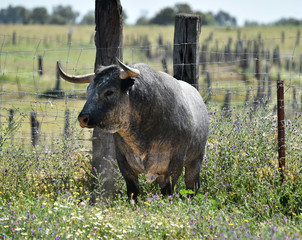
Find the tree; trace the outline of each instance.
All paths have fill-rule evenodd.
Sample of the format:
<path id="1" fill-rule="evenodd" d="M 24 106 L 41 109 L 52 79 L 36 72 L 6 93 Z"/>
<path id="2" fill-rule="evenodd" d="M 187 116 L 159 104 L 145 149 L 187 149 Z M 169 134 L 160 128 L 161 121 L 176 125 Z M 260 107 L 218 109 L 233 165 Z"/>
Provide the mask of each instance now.
<path id="1" fill-rule="evenodd" d="M 96 0 L 95 10 L 96 26 L 95 41 L 96 49 L 95 70 L 100 66 L 108 66 L 115 62 L 116 57 L 122 60 L 123 54 L 122 50 L 123 44 L 123 23 L 122 8 L 120 0 Z M 114 186 L 116 179 L 116 166 L 111 164 L 108 160 L 109 155 L 114 159 L 116 158 L 115 145 L 112 134 L 103 132 L 100 128 L 96 127 L 94 130 L 93 135 L 94 140 L 92 142 L 93 146 L 92 167 L 95 168 L 102 178 L 102 188 L 98 191 L 105 190 L 105 194 L 112 193 L 115 191 Z M 100 187 L 97 183 L 96 187 Z"/>
<path id="2" fill-rule="evenodd" d="M 172 25 L 174 22 L 174 18 L 176 13 L 174 9 L 169 7 L 163 9 L 153 17 L 150 21 L 151 24 L 166 25 Z"/>
<path id="3" fill-rule="evenodd" d="M 126 24 L 128 17 L 128 16 L 125 10 L 122 11 L 123 19 L 123 23 Z"/>
<path id="4" fill-rule="evenodd" d="M 147 18 L 143 16 L 138 19 L 136 25 L 156 24 L 163 25 L 170 25 L 174 24 L 174 19 L 176 14 L 180 13 L 193 14 L 200 15 L 202 18 L 202 24 L 205 25 L 215 25 L 216 21 L 215 16 L 211 12 L 205 13 L 198 11 L 193 11 L 189 5 L 187 4 L 177 4 L 172 8 L 168 7 L 163 9 L 152 18 L 151 18 L 149 22 Z M 222 12 L 218 13 L 217 19 L 223 23 L 222 25 L 230 23 L 232 25 L 236 25 L 236 19 L 232 17 L 227 13 L 220 11 Z"/>
<path id="5" fill-rule="evenodd" d="M 176 4 L 175 7 L 175 11 L 178 15 L 178 13 L 183 13 L 192 14 L 193 12 L 191 8 L 188 4 Z"/>
<path id="6" fill-rule="evenodd" d="M 237 21 L 236 18 L 233 17 L 228 13 L 220 10 L 215 16 L 215 20 L 218 25 L 223 26 L 228 25 L 235 26 L 237 25 Z"/>
<path id="7" fill-rule="evenodd" d="M 0 23 L 6 23 L 4 24 L 13 23 L 13 24 L 20 23 L 18 24 L 23 23 L 25 24 L 28 23 L 28 18 L 29 12 L 25 8 L 20 6 L 14 7 L 13 8 L 10 4 L 7 9 L 1 9 L 0 12 Z"/>
<path id="8" fill-rule="evenodd" d="M 208 25 L 215 25 L 216 22 L 215 21 L 214 15 L 211 12 L 205 13 L 198 11 L 197 11 L 194 13 L 201 16 L 201 22 L 203 26 Z"/>
<path id="9" fill-rule="evenodd" d="M 80 24 L 85 25 L 94 25 L 95 23 L 95 15 L 94 11 L 89 11 L 83 18 L 80 23 Z"/>
<path id="10" fill-rule="evenodd" d="M 60 5 L 55 7 L 54 7 L 52 16 L 50 19 L 50 23 L 53 24 L 62 24 L 60 25 L 67 24 L 75 24 L 76 20 L 76 19 L 79 15 L 79 13 L 73 11 L 71 6 L 67 6 L 65 7 Z"/>
<path id="11" fill-rule="evenodd" d="M 252 27 L 259 26 L 259 23 L 256 21 L 252 21 L 246 20 L 244 24 L 245 27 Z"/>
<path id="12" fill-rule="evenodd" d="M 281 18 L 281 19 L 275 22 L 274 25 L 280 25 L 284 26 L 289 25 L 298 26 L 302 24 L 302 20 L 300 20 L 293 18 Z"/>
<path id="13" fill-rule="evenodd" d="M 149 20 L 144 16 L 140 16 L 142 17 L 138 18 L 135 25 L 148 25 L 149 24 Z"/>
<path id="14" fill-rule="evenodd" d="M 34 24 L 44 24 L 48 22 L 48 20 L 49 16 L 46 8 L 42 7 L 38 7 L 33 9 L 31 14 L 30 15 L 30 22 Z"/>

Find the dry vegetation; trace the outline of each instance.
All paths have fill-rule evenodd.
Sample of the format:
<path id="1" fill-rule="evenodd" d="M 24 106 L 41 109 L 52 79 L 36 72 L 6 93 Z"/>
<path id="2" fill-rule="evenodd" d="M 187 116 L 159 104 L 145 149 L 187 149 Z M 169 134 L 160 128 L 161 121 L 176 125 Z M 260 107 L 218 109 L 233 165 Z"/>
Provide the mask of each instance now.
<path id="1" fill-rule="evenodd" d="M 92 132 L 80 130 L 75 117 L 85 101 L 70 94 L 84 94 L 87 86 L 78 86 L 61 82 L 61 89 L 68 93 L 63 99 L 41 98 L 43 92 L 54 87 L 56 79 L 55 62 L 59 59 L 68 73 L 85 73 L 93 71 L 95 52 L 94 42 L 90 41 L 95 29 L 91 26 L 8 26 L 0 25 L 1 115 L 0 130 L 0 237 L 10 239 L 168 239 L 302 239 L 302 212 L 301 145 L 302 139 L 301 114 L 296 110 L 286 122 L 286 137 L 287 147 L 285 181 L 281 182 L 278 166 L 276 129 L 277 121 L 271 105 L 265 108 L 259 102 L 251 106 L 242 104 L 247 84 L 241 80 L 241 69 L 230 64 L 224 63 L 208 67 L 217 71 L 213 77 L 217 91 L 208 107 L 211 124 L 207 155 L 202 167 L 201 177 L 202 185 L 199 194 L 192 198 L 186 198 L 190 192 L 184 190 L 184 180 L 180 179 L 174 195 L 166 198 L 159 195 L 159 191 L 157 185 L 147 185 L 141 177 L 142 193 L 137 205 L 126 200 L 125 185 L 120 176 L 116 179 L 116 195 L 105 202 L 100 199 L 96 205 L 89 204 L 94 193 L 91 187 L 92 180 L 98 177 L 90 167 L 90 142 L 81 140 L 90 138 Z M 124 26 L 124 60 L 129 63 L 139 61 L 146 62 L 162 71 L 160 57 L 148 60 L 141 45 L 132 45 L 133 40 L 137 41 L 147 35 L 154 55 L 158 52 L 163 55 L 166 51 L 158 45 L 158 36 L 162 36 L 164 45 L 173 43 L 173 27 L 160 27 L 154 26 L 144 27 Z M 240 28 L 241 37 L 244 41 L 258 39 L 260 33 L 264 46 L 272 51 L 278 43 L 284 60 L 287 55 L 298 63 L 302 48 L 302 43 L 296 44 L 297 27 L 257 27 L 253 28 Z M 201 43 L 213 33 L 213 38 L 210 43 L 211 51 L 215 51 L 217 43 L 222 50 L 231 36 L 235 43 L 239 28 L 202 27 Z M 272 76 L 281 71 L 285 79 L 287 99 L 291 99 L 292 84 L 297 87 L 297 96 L 301 97 L 301 87 L 300 72 L 272 67 Z M 41 125 L 40 143 L 35 149 L 31 148 L 29 117 L 30 111 L 36 111 Z M 220 106 L 223 101 L 227 86 L 234 91 L 244 90 L 238 93 L 226 117 Z M 64 115 L 66 108 L 71 110 L 70 125 L 73 132 L 67 139 L 63 139 Z M 44 56 L 44 74 L 40 77 L 37 70 L 37 59 L 39 55 Z M 247 73 L 249 86 L 257 85 L 254 80 L 254 71 L 251 66 Z M 9 126 L 8 112 L 10 108 L 15 110 L 15 123 Z M 67 44 L 67 30 L 73 28 L 72 44 Z M 17 35 L 17 45 L 12 45 L 12 35 L 15 31 Z M 205 86 L 205 76 L 201 74 L 200 85 Z M 168 66 L 171 74 L 172 61 L 168 58 Z M 285 40 L 282 44 L 281 33 L 285 32 Z M 206 96 L 207 90 L 200 89 L 202 94 Z"/>

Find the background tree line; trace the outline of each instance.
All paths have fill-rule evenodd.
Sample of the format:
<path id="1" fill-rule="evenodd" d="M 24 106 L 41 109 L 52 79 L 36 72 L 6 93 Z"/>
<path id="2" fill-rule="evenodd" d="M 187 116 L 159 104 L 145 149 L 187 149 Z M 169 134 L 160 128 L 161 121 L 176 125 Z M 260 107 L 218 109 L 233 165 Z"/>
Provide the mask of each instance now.
<path id="1" fill-rule="evenodd" d="M 37 7 L 31 10 L 26 9 L 25 7 L 19 6 L 14 7 L 9 5 L 8 8 L 0 10 L 0 23 L 9 24 L 56 24 L 60 25 L 71 24 L 76 24 L 76 19 L 79 15 L 79 13 L 74 11 L 71 6 L 62 6 L 60 5 L 53 8 L 52 14 L 49 14 L 46 8 L 42 7 Z"/>
<path id="2" fill-rule="evenodd" d="M 176 14 L 180 13 L 195 14 L 200 15 L 202 18 L 202 24 L 205 25 L 221 25 L 221 26 L 225 25 L 236 26 L 237 22 L 236 18 L 232 16 L 228 13 L 223 11 L 219 11 L 216 15 L 211 12 L 207 12 L 207 13 L 199 11 L 195 11 L 187 4 L 177 4 L 173 7 L 167 7 L 163 9 L 160 10 L 155 16 L 150 19 L 149 19 L 144 16 L 141 17 L 137 20 L 136 25 L 146 25 L 150 24 L 167 25 L 173 25 L 174 23 L 174 19 Z"/>
<path id="3" fill-rule="evenodd" d="M 54 7 L 52 13 L 48 13 L 47 9 L 43 7 L 39 7 L 29 10 L 22 6 L 15 6 L 17 7 L 9 6 L 8 8 L 0 10 L 0 23 L 9 24 L 57 24 L 61 25 L 70 24 L 76 24 L 76 21 L 79 15 L 79 13 L 73 10 L 71 6 L 63 6 L 59 5 L 59 6 Z M 153 17 L 150 20 L 142 16 L 137 20 L 136 25 L 145 25 L 149 24 L 166 25 L 170 25 L 174 24 L 174 18 L 177 13 L 181 13 L 196 14 L 202 16 L 203 25 L 229 25 L 236 26 L 237 23 L 236 18 L 223 11 L 219 11 L 216 15 L 210 12 L 206 13 L 199 11 L 193 11 L 188 4 L 177 4 L 173 7 L 168 7 L 161 10 Z M 86 14 L 83 17 L 78 23 L 87 25 L 94 24 L 94 13 L 95 12 L 91 11 Z M 127 17 L 125 10 L 124 12 L 124 19 L 126 23 Z"/>
<path id="4" fill-rule="evenodd" d="M 94 18 L 94 11 L 90 11 L 83 16 L 81 20 L 77 23 L 77 18 L 79 17 L 79 13 L 73 10 L 71 6 L 63 6 L 61 5 L 54 7 L 52 13 L 48 13 L 47 9 L 43 7 L 38 7 L 29 10 L 22 6 L 18 6 L 14 7 L 10 5 L 5 9 L 0 9 L 0 23 L 5 24 L 54 24 L 58 25 L 75 24 L 92 25 L 95 23 Z M 237 19 L 226 12 L 221 10 L 215 14 L 211 12 L 194 11 L 188 4 L 177 4 L 173 7 L 167 7 L 160 10 L 153 17 L 149 18 L 142 16 L 138 18 L 135 24 L 138 25 L 147 25 L 151 24 L 160 25 L 173 25 L 175 16 L 176 14 L 181 13 L 196 14 L 201 16 L 203 25 L 237 26 Z M 274 25 L 302 25 L 302 21 L 294 18 L 283 18 L 271 24 Z M 256 21 L 246 21 L 244 26 L 257 26 L 261 24 Z M 127 15 L 124 10 L 124 20 L 127 24 Z"/>

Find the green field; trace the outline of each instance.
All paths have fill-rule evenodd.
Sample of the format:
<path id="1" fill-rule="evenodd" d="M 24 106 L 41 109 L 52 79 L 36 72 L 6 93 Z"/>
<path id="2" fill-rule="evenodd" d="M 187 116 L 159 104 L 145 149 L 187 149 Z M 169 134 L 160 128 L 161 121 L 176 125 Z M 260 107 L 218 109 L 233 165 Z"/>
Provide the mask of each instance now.
<path id="1" fill-rule="evenodd" d="M 126 187 L 119 172 L 116 181 L 116 195 L 97 199 L 96 205 L 90 202 L 95 193 L 90 183 L 98 177 L 91 168 L 91 130 L 84 130 L 79 128 L 76 118 L 85 101 L 82 97 L 85 93 L 87 86 L 61 82 L 61 89 L 67 94 L 61 99 L 41 97 L 46 90 L 53 89 L 56 83 L 56 61 L 60 60 L 67 73 L 78 74 L 92 72 L 94 67 L 95 49 L 93 38 L 94 26 L 40 26 L 0 25 L 0 81 L 1 86 L 0 113 L 0 235 L 3 239 L 282 239 L 302 239 L 302 161 L 301 90 L 302 85 L 299 70 L 302 42 L 298 43 L 296 37 L 299 27 L 254 27 L 246 28 L 214 27 L 203 27 L 200 41 L 202 45 L 212 33 L 212 39 L 208 44 L 209 53 L 217 52 L 222 55 L 230 37 L 233 41 L 230 48 L 234 49 L 239 30 L 241 40 L 246 44 L 260 40 L 266 50 L 272 51 L 279 44 L 282 68 L 272 64 L 272 58 L 269 62 L 261 61 L 261 68 L 264 76 L 266 64 L 271 64 L 269 73 L 272 77 L 272 99 L 264 109 L 261 103 L 250 104 L 257 93 L 254 64 L 244 70 L 238 66 L 237 60 L 229 62 L 221 61 L 208 65 L 206 70 L 212 74 L 212 98 L 209 102 L 210 130 L 206 158 L 203 163 L 201 175 L 202 184 L 199 193 L 191 198 L 186 197 L 190 192 L 185 190 L 183 176 L 179 181 L 172 196 L 162 197 L 157 185 L 148 185 L 143 177 L 140 178 L 141 192 L 137 205 L 126 200 Z M 173 26 L 143 26 L 124 26 L 124 62 L 145 62 L 162 71 L 161 58 L 167 55 L 168 69 L 172 74 L 171 46 L 174 32 Z M 272 111 L 276 101 L 276 76 L 279 71 L 285 83 L 286 129 L 286 168 L 282 182 L 278 163 L 277 130 L 276 113 Z M 31 147 L 30 114 L 32 110 L 36 112 L 41 129 L 38 146 Z M 70 123 L 71 135 L 63 137 L 65 109 L 70 109 Z M 227 90 L 232 92 L 231 108 L 227 115 L 221 109 Z M 207 99 L 208 92 L 205 73 L 200 72 L 200 93 Z M 40 77 L 37 68 L 38 56 L 43 56 L 44 73 Z M 9 109 L 15 110 L 14 123 L 9 125 Z M 146 57 L 146 35 L 148 39 L 152 58 Z M 73 28 L 72 43 L 67 43 L 67 30 Z M 250 92 L 248 104 L 244 104 L 248 88 Z M 297 64 L 286 69 L 286 61 Z M 16 44 L 13 44 L 13 32 L 16 32 Z M 158 45 L 158 37 L 162 36 L 162 46 Z M 267 92 L 269 83 L 264 81 Z M 282 31 L 285 37 L 282 42 Z"/>
<path id="2" fill-rule="evenodd" d="M 202 165 L 201 178 L 201 187 L 198 194 L 191 199 L 186 196 L 191 192 L 185 190 L 183 175 L 175 188 L 176 193 L 168 197 L 161 196 L 157 185 L 148 185 L 143 177 L 140 178 L 141 192 L 137 203 L 127 201 L 125 184 L 119 173 L 116 179 L 116 194 L 112 196 L 105 195 L 105 199 L 99 198 L 95 204 L 90 204 L 94 191 L 91 187 L 91 182 L 99 177 L 93 174 L 90 163 L 91 158 L 80 141 L 58 139 L 53 142 L 53 151 L 47 151 L 40 145 L 33 151 L 25 150 L 4 141 L 0 151 L 0 229 L 1 237 L 11 239 L 165 239 L 300 239 L 302 235 L 302 197 L 301 160 L 302 156 L 301 145 L 301 114 L 295 119 L 286 123 L 286 140 L 287 144 L 285 178 L 281 181 L 277 157 L 276 118 L 264 109 L 258 109 L 255 119 L 250 120 L 249 108 L 234 108 L 232 118 L 222 116 L 220 111 L 213 107 L 209 107 L 210 123 L 210 133 L 207 150 L 207 156 Z M 10 134 L 9 129 L 2 126 L 1 132 Z M 72 138 L 82 134 L 78 131 L 74 131 Z"/>
<path id="3" fill-rule="evenodd" d="M 73 74 L 79 74 L 92 72 L 94 67 L 95 49 L 93 38 L 94 26 L 58 26 L 0 25 L 0 41 L 1 101 L 1 111 L 0 122 L 7 122 L 9 108 L 18 109 L 28 116 L 31 111 L 36 111 L 41 122 L 42 132 L 46 138 L 61 136 L 63 130 L 65 109 L 70 109 L 74 114 L 74 119 L 85 101 L 80 98 L 71 98 L 70 95 L 85 95 L 86 85 L 76 85 L 64 82 L 61 83 L 61 89 L 66 92 L 68 96 L 61 100 L 56 100 L 48 98 L 39 98 L 46 90 L 53 89 L 56 83 L 56 61 L 60 61 L 67 72 Z M 212 39 L 208 42 L 207 54 L 208 60 L 211 53 L 218 51 L 221 57 L 230 38 L 232 39 L 231 49 L 234 50 L 240 31 L 240 38 L 245 46 L 250 44 L 249 59 L 253 58 L 252 53 L 253 43 L 260 38 L 264 50 L 271 50 L 271 60 L 267 62 L 263 60 L 260 64 L 264 79 L 268 72 L 272 77 L 272 84 L 266 83 L 266 92 L 270 84 L 272 88 L 271 100 L 276 98 L 276 90 L 275 80 L 279 71 L 287 89 L 285 97 L 288 104 L 286 111 L 290 114 L 301 111 L 301 78 L 299 73 L 300 59 L 302 52 L 302 43 L 296 44 L 296 37 L 299 27 L 287 27 L 265 26 L 262 27 L 237 28 L 229 27 L 202 27 L 200 38 L 201 46 L 212 35 Z M 162 57 L 167 57 L 167 66 L 169 73 L 173 74 L 172 47 L 174 31 L 173 26 L 124 26 L 124 45 L 123 54 L 125 63 L 144 62 L 159 70 L 163 70 L 161 62 Z M 238 67 L 238 59 L 228 63 L 223 59 L 217 62 L 209 64 L 205 70 L 211 74 L 212 82 L 212 94 L 211 103 L 222 106 L 227 91 L 232 92 L 232 105 L 241 105 L 247 100 L 251 103 L 257 92 L 257 82 L 255 78 L 255 65 L 252 60 L 249 68 L 245 70 Z M 199 82 L 201 95 L 207 100 L 209 92 L 206 81 L 206 72 L 201 72 Z M 25 121 L 17 135 L 26 142 L 30 139 L 29 122 Z M 272 51 L 278 44 L 280 49 L 281 68 L 272 63 Z M 38 75 L 38 56 L 43 56 L 43 75 Z M 295 68 L 284 69 L 285 61 L 295 62 Z M 68 43 L 67 33 L 69 29 L 73 29 L 72 42 Z M 148 59 L 145 53 L 147 47 L 150 51 L 153 57 Z M 158 45 L 158 38 L 162 37 L 162 45 Z M 294 101 L 298 108 L 290 109 Z M 269 72 L 265 71 L 267 64 L 271 66 Z M 13 45 L 13 32 L 17 34 Z M 285 35 L 282 41 L 282 31 Z M 89 132 L 86 137 L 91 137 Z M 275 105 L 274 100 L 271 109 Z"/>

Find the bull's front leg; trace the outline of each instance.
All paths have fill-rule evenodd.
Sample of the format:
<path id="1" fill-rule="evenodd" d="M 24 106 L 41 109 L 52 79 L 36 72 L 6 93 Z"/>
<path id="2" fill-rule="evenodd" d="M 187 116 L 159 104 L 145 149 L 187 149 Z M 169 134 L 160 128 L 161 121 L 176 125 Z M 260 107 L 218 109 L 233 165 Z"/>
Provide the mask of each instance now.
<path id="1" fill-rule="evenodd" d="M 133 199 L 136 201 L 137 201 L 137 197 L 139 193 L 139 189 L 138 174 L 135 173 L 130 166 L 127 161 L 125 156 L 117 149 L 116 152 L 116 154 L 118 165 L 122 175 L 126 182 L 127 189 L 127 193 L 129 201 Z"/>
<path id="2" fill-rule="evenodd" d="M 169 165 L 167 173 L 164 175 L 158 176 L 157 181 L 161 189 L 161 193 L 166 196 L 172 195 L 173 191 L 174 193 L 174 188 L 182 172 L 184 164 L 184 160 L 185 156 L 184 152 L 187 152 L 184 150 L 183 152 L 179 152 L 172 157 Z"/>

